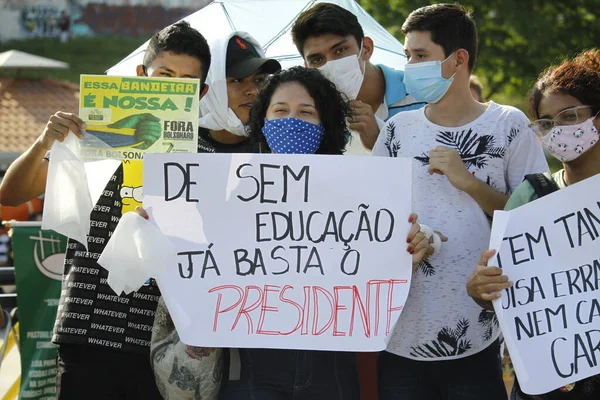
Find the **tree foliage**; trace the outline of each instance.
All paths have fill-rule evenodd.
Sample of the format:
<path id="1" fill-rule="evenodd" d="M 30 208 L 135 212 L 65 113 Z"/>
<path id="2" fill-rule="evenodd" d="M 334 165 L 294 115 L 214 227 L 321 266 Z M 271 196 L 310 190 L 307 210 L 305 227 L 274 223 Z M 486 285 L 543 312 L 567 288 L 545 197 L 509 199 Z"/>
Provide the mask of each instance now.
<path id="1" fill-rule="evenodd" d="M 600 46 L 600 0 L 460 0 L 461 4 L 471 11 L 478 27 L 479 41 L 479 52 L 477 66 L 474 72 L 481 77 L 485 83 L 484 94 L 488 97 L 495 94 L 502 93 L 511 96 L 524 96 L 538 75 L 548 66 L 585 49 Z M 439 2 L 423 0 L 359 0 L 360 5 L 397 38 L 402 41 L 401 25 L 411 11 L 420 7 Z"/>

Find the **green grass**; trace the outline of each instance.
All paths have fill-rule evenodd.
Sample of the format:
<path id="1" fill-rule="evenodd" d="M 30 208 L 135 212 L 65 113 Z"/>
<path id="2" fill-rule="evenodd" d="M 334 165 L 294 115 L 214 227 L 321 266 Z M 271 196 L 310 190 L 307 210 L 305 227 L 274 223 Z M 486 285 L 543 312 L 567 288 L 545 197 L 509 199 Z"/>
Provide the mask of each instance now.
<path id="1" fill-rule="evenodd" d="M 48 39 L 33 39 L 3 43 L 0 47 L 0 52 L 11 50 L 17 50 L 69 63 L 71 68 L 67 70 L 21 70 L 18 76 L 30 78 L 42 78 L 46 77 L 68 81 L 79 84 L 79 75 L 84 74 L 103 74 L 109 68 L 125 57 L 142 44 L 147 39 L 124 37 L 100 37 L 85 37 L 71 38 L 69 42 L 65 44 L 60 43 L 58 38 Z M 0 76 L 15 76 L 15 71 L 0 70 Z"/>

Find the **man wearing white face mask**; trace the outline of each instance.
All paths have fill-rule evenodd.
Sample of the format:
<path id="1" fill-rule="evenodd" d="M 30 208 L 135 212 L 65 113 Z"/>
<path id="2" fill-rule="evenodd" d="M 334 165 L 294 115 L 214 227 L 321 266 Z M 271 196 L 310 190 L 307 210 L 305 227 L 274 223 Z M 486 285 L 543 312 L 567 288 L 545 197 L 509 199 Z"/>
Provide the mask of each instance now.
<path id="1" fill-rule="evenodd" d="M 522 112 L 514 108 L 490 102 L 483 104 L 474 99 L 470 91 L 470 75 L 475 65 L 477 50 L 477 35 L 475 23 L 463 7 L 456 4 L 437 4 L 418 9 L 409 15 L 402 28 L 405 35 L 405 50 L 410 62 L 405 67 L 404 82 L 408 92 L 418 100 L 429 103 L 423 109 L 406 112 L 388 120 L 372 152 L 378 156 L 413 158 L 413 208 L 421 217 L 421 221 L 451 238 L 438 252 L 420 265 L 413 277 L 410 294 L 386 350 L 379 357 L 379 392 L 381 400 L 413 399 L 506 399 L 499 354 L 499 328 L 496 318 L 471 302 L 464 288 L 478 253 L 489 245 L 490 228 L 489 219 L 495 210 L 502 210 L 510 194 L 523 180 L 525 175 L 545 172 L 548 168 L 541 147 Z"/>
<path id="2" fill-rule="evenodd" d="M 359 154 L 366 155 L 375 143 L 385 120 L 399 112 L 422 107 L 426 103 L 415 101 L 412 97 L 407 95 L 403 82 L 403 72 L 383 65 L 374 65 L 369 62 L 374 50 L 374 44 L 371 38 L 365 36 L 356 16 L 349 11 L 337 5 L 329 3 L 319 3 L 299 15 L 292 28 L 292 38 L 298 50 L 305 60 L 305 66 L 309 68 L 318 68 L 350 101 L 353 111 L 353 115 L 348 122 L 354 138 L 347 148 L 346 154 Z"/>
<path id="3" fill-rule="evenodd" d="M 279 62 L 273 59 L 265 58 L 262 49 L 255 39 L 245 32 L 233 32 L 228 35 L 214 39 L 210 43 L 213 56 L 213 65 L 208 74 L 207 81 L 211 89 L 202 99 L 200 103 L 201 117 L 199 122 L 200 130 L 200 137 L 199 152 L 247 152 L 252 145 L 248 139 L 245 126 L 249 119 L 249 114 L 258 92 L 261 88 L 269 74 L 273 74 L 281 69 Z"/>

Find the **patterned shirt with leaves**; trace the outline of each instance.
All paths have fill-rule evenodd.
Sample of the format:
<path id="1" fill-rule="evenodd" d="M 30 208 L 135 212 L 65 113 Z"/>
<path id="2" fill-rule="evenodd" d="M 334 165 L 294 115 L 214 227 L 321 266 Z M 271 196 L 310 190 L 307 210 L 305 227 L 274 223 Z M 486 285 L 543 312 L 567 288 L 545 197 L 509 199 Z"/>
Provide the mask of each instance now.
<path id="1" fill-rule="evenodd" d="M 454 188 L 445 176 L 428 173 L 429 151 L 439 146 L 449 147 L 457 150 L 469 172 L 501 193 L 509 194 L 521 183 L 527 174 L 545 172 L 548 168 L 542 149 L 533 132 L 528 127 L 528 118 L 520 110 L 490 102 L 487 110 L 474 121 L 462 127 L 443 127 L 430 122 L 425 115 L 425 109 L 404 112 L 390 119 L 384 127 L 373 150 L 374 156 L 407 157 L 413 158 L 413 211 L 418 213 L 420 222 L 444 233 L 450 240 L 442 246 L 441 251 L 420 264 L 413 278 L 408 298 L 386 351 L 411 359 L 435 361 L 462 358 L 482 351 L 499 337 L 498 323 L 493 314 L 485 312 L 467 296 L 465 284 L 477 261 L 482 250 L 489 246 L 490 222 L 485 213 L 469 195 Z"/>

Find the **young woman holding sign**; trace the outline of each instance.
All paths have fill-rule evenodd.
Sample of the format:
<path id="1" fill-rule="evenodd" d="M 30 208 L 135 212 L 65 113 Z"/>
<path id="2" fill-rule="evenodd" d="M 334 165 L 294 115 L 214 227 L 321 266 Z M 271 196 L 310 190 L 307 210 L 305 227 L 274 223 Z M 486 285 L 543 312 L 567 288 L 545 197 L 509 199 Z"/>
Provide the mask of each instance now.
<path id="1" fill-rule="evenodd" d="M 346 120 L 349 111 L 346 103 L 333 84 L 317 70 L 297 67 L 273 75 L 259 94 L 250 115 L 249 130 L 253 147 L 263 152 L 295 154 L 319 154 L 342 155 L 349 136 Z M 355 400 L 359 398 L 358 380 L 354 353 L 314 351 L 252 349 L 230 349 L 224 369 L 229 378 L 224 380 L 219 398 L 226 400 L 256 399 L 273 400 L 301 399 L 326 400 L 332 399 Z M 433 247 L 426 238 L 413 213 L 408 220 L 413 224 L 407 239 L 407 249 L 413 256 L 413 265 L 417 265 L 421 260 L 433 252 Z M 190 356 L 206 363 L 214 349 L 186 346 Z M 211 369 L 199 366 L 190 371 L 189 379 L 210 382 Z M 166 355 L 165 346 L 157 346 L 155 365 Z M 156 337 L 157 325 L 161 325 L 160 309 L 165 307 L 161 301 L 155 322 L 153 344 Z M 190 360 L 183 356 L 182 362 L 188 362 L 180 368 L 188 368 Z M 167 373 L 162 381 L 171 381 L 173 376 Z M 137 212 L 144 217 L 148 215 L 139 207 Z M 181 398 L 191 398 L 192 392 L 186 397 L 182 395 L 185 390 L 181 390 Z M 170 329 L 174 331 L 174 326 L 170 323 Z M 213 392 L 208 398 L 213 399 Z"/>
<path id="2" fill-rule="evenodd" d="M 506 205 L 506 210 L 511 210 L 551 192 L 579 182 L 600 173 L 600 145 L 598 145 L 600 126 L 600 49 L 594 49 L 582 53 L 573 59 L 568 60 L 543 72 L 533 89 L 530 100 L 532 114 L 537 118 L 530 126 L 539 137 L 545 149 L 564 164 L 562 169 L 551 176 L 536 176 L 523 182 L 514 192 Z M 482 252 L 479 264 L 467 283 L 467 293 L 483 308 L 493 310 L 491 301 L 500 298 L 502 291 L 513 285 L 498 267 L 487 266 L 487 262 L 496 252 L 492 250 Z M 521 390 L 516 380 L 511 398 L 515 400 L 544 399 L 562 399 L 579 400 L 600 398 L 600 374 L 562 387 L 549 393 L 535 396 L 526 395 Z"/>
<path id="3" fill-rule="evenodd" d="M 342 155 L 349 138 L 346 121 L 349 111 L 346 103 L 334 85 L 317 70 L 295 67 L 273 75 L 259 94 L 250 116 L 250 135 L 259 145 L 261 149 L 280 154 L 317 154 Z M 358 380 L 354 353 L 327 351 L 310 351 L 275 349 L 230 349 L 229 364 L 224 371 L 239 371 L 239 376 L 230 376 L 224 383 L 219 397 L 224 400 L 240 400 L 253 399 L 276 400 L 301 399 L 326 400 L 332 399 L 355 400 L 359 398 Z M 417 263 L 433 250 L 416 221 L 416 215 L 411 215 L 410 220 L 414 225 L 407 239 L 408 245 L 407 250 L 413 254 L 413 263 Z"/>

